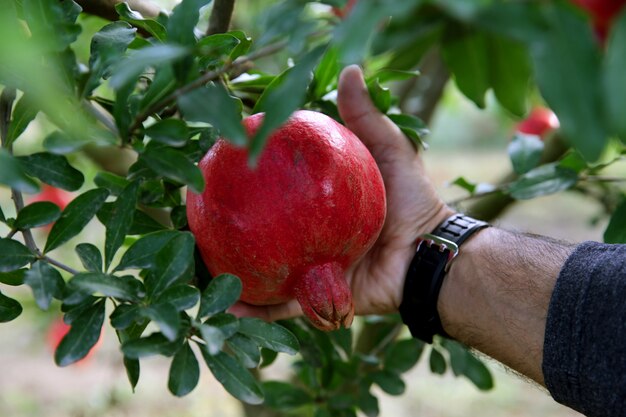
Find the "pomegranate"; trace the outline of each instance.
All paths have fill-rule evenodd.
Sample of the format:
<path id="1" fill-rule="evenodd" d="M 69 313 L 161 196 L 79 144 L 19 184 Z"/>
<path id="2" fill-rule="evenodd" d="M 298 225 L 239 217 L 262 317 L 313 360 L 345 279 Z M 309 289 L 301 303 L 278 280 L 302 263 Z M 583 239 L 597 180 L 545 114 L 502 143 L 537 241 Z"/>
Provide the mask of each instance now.
<path id="1" fill-rule="evenodd" d="M 243 283 L 242 301 L 256 305 L 272 305 L 296 299 L 311 322 L 323 331 L 351 325 L 354 313 L 351 291 L 345 278 L 345 270 L 373 245 L 382 228 L 386 211 L 385 191 L 381 175 L 374 160 L 366 148 L 352 132 L 326 115 L 310 111 L 296 111 L 288 121 L 271 135 L 256 167 L 248 166 L 248 152 L 220 138 L 199 164 L 206 181 L 206 187 L 202 195 L 187 191 L 187 210 L 190 229 L 194 234 L 203 259 L 212 274 L 231 273 L 240 277 Z M 256 114 L 245 119 L 243 123 L 249 136 L 253 136 L 263 121 L 264 114 Z"/>
<path id="2" fill-rule="evenodd" d="M 522 133 L 535 135 L 539 136 L 543 139 L 548 134 L 554 130 L 558 129 L 560 125 L 557 117 L 552 110 L 544 107 L 536 107 L 531 112 L 528 117 L 519 123 L 516 128 L 516 131 Z"/>

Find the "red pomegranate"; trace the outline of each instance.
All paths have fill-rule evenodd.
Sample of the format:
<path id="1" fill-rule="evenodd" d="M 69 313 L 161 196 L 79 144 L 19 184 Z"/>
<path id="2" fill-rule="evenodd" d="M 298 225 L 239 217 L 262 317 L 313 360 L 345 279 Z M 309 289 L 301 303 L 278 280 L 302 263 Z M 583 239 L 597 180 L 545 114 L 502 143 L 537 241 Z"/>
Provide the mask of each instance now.
<path id="1" fill-rule="evenodd" d="M 519 123 L 516 128 L 516 131 L 522 133 L 536 135 L 545 138 L 545 136 L 554 130 L 558 129 L 560 125 L 556 114 L 550 109 L 543 107 L 535 107 L 528 116 L 528 117 Z"/>
<path id="2" fill-rule="evenodd" d="M 300 304 L 304 313 L 315 326 L 323 330 L 331 330 L 351 324 L 354 313 L 350 289 L 345 279 L 345 270 L 373 245 L 381 230 L 386 212 L 385 190 L 380 173 L 370 153 L 351 131 L 323 114 L 310 111 L 296 111 L 286 123 L 271 135 L 256 167 L 249 167 L 247 150 L 235 147 L 222 138 L 213 146 L 199 164 L 207 183 L 203 194 L 187 193 L 187 211 L 190 227 L 195 236 L 204 261 L 212 274 L 232 273 L 240 277 L 243 283 L 242 301 L 256 305 L 268 305 L 282 303 L 295 298 Z M 253 135 L 262 123 L 264 114 L 254 114 L 243 121 L 249 136 Z"/>

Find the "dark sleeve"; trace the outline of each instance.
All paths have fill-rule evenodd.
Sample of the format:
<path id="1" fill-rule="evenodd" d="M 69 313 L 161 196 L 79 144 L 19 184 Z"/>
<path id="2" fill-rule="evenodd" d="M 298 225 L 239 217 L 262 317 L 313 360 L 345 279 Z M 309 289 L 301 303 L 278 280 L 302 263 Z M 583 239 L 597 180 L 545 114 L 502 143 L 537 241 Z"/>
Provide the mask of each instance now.
<path id="1" fill-rule="evenodd" d="M 626 417 L 626 245 L 610 245 L 593 242 L 586 242 L 579 245 L 565 263 L 558 278 L 550 303 L 547 319 L 544 348 L 543 369 L 546 386 L 557 401 L 592 417 Z"/>

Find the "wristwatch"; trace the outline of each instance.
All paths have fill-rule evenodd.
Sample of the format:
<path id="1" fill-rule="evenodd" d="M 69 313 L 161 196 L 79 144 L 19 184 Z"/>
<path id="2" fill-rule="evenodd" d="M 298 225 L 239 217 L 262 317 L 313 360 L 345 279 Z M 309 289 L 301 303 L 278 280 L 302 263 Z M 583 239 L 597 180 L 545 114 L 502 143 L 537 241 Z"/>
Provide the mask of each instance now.
<path id="1" fill-rule="evenodd" d="M 439 225 L 432 233 L 423 235 L 419 238 L 416 253 L 409 267 L 404 284 L 403 297 L 399 310 L 403 321 L 409 328 L 412 335 L 430 344 L 435 334 L 446 335 L 443 329 L 437 307 L 438 298 L 445 275 L 449 268 L 450 262 L 459 252 L 459 246 L 464 242 L 474 233 L 489 226 L 488 223 L 460 214 L 455 214 Z"/>

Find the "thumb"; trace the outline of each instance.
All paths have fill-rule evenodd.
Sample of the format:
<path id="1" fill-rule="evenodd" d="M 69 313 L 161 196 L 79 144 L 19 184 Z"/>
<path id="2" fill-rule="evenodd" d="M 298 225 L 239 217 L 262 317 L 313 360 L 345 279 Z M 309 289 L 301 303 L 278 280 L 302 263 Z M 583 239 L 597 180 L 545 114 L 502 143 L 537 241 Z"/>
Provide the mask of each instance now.
<path id="1" fill-rule="evenodd" d="M 345 68 L 340 74 L 338 86 L 338 110 L 347 127 L 359 137 L 377 160 L 392 149 L 415 156 L 415 150 L 401 131 L 393 122 L 378 110 L 372 102 L 361 70 L 357 65 L 352 65 Z"/>

